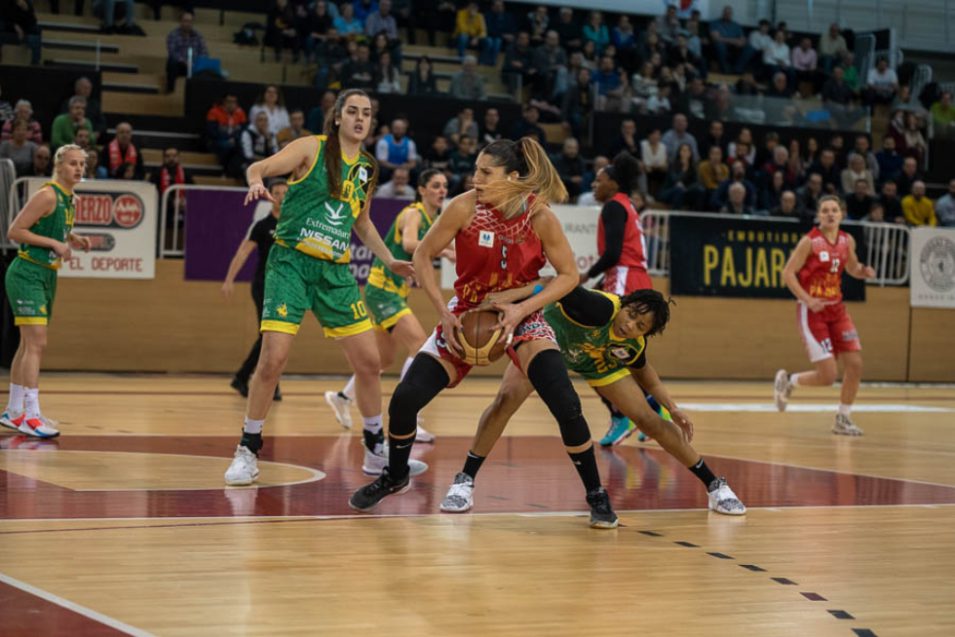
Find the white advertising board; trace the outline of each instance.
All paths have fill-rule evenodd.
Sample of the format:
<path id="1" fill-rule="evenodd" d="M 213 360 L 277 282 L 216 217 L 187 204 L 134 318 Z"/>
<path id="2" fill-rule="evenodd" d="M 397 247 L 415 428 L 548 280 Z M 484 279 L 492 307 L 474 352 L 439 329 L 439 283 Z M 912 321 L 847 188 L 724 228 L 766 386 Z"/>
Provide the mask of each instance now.
<path id="1" fill-rule="evenodd" d="M 955 308 L 955 229 L 927 227 L 918 227 L 911 230 L 910 261 L 911 265 L 910 288 L 910 302 L 912 307 L 947 308 Z"/>

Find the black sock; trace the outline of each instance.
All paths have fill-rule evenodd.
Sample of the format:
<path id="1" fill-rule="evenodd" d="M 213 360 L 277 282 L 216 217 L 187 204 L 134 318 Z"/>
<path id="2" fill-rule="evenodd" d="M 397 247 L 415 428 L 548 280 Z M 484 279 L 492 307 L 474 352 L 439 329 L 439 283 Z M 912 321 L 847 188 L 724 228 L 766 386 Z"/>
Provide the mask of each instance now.
<path id="1" fill-rule="evenodd" d="M 389 435 L 389 473 L 393 479 L 403 479 L 407 474 L 409 470 L 409 460 L 411 451 L 415 441 L 415 435 L 413 432 L 410 438 L 397 439 Z"/>
<path id="2" fill-rule="evenodd" d="M 338 396 L 342 399 L 347 401 L 350 400 L 342 391 L 338 391 Z"/>
<path id="3" fill-rule="evenodd" d="M 258 455 L 259 450 L 263 447 L 262 434 L 260 433 L 249 433 L 243 431 L 240 445 L 246 447 L 255 454 Z"/>
<path id="4" fill-rule="evenodd" d="M 698 463 L 687 468 L 701 481 L 709 492 L 710 486 L 716 479 L 716 477 L 706 464 L 702 457 Z"/>
<path id="5" fill-rule="evenodd" d="M 600 398 L 603 403 L 611 413 L 612 418 L 616 419 L 625 418 L 626 416 L 619 410 L 608 400 L 604 397 L 600 395 Z"/>
<path id="6" fill-rule="evenodd" d="M 364 428 L 363 432 L 364 446 L 373 453 L 375 453 L 378 446 L 384 442 L 384 434 L 382 429 L 380 429 L 376 432 L 371 432 Z"/>
<path id="7" fill-rule="evenodd" d="M 583 452 L 568 454 L 578 472 L 587 492 L 589 493 L 601 487 L 601 484 L 595 457 L 593 445 Z"/>
<path id="8" fill-rule="evenodd" d="M 470 451 L 469 451 L 462 471 L 474 480 L 486 457 L 477 455 Z"/>

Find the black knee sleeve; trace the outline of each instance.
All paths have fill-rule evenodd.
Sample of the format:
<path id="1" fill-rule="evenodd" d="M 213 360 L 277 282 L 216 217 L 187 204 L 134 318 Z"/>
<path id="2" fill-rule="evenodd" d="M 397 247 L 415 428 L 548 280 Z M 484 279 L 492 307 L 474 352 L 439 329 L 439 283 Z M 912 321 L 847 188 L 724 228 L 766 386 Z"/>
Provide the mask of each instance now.
<path id="1" fill-rule="evenodd" d="M 550 349 L 541 352 L 534 357 L 527 371 L 528 378 L 557 421 L 564 444 L 568 447 L 575 447 L 587 443 L 591 438 L 589 428 L 583 416 L 579 397 L 570 381 L 568 373 L 559 351 Z"/>
<path id="2" fill-rule="evenodd" d="M 416 430 L 418 412 L 448 385 L 450 379 L 441 364 L 430 355 L 418 353 L 404 377 L 398 385 L 389 404 L 389 434 L 402 437 L 412 433 Z"/>

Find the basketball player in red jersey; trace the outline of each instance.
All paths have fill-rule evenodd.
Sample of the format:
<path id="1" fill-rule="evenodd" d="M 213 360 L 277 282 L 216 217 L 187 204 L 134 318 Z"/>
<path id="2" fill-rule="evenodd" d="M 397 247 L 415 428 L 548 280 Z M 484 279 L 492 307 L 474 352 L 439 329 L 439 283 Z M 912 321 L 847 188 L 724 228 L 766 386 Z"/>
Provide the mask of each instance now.
<path id="1" fill-rule="evenodd" d="M 580 274 L 580 284 L 602 275 L 599 287 L 606 292 L 620 296 L 624 296 L 640 289 L 652 289 L 652 282 L 647 270 L 646 247 L 639 220 L 639 215 L 631 199 L 631 194 L 636 188 L 640 169 L 638 161 L 630 153 L 623 151 L 614 158 L 613 163 L 602 169 L 594 180 L 593 189 L 595 199 L 603 205 L 598 223 L 598 259 L 587 272 Z M 601 395 L 601 400 L 611 413 L 610 426 L 600 442 L 600 446 L 613 446 L 621 443 L 638 429 L 636 424 Z M 669 414 L 651 395 L 646 398 L 651 406 L 661 417 L 669 418 Z M 638 440 L 645 441 L 649 438 L 642 432 L 638 432 Z"/>
<path id="2" fill-rule="evenodd" d="M 851 421 L 851 408 L 860 385 L 862 368 L 861 344 L 855 327 L 842 301 L 841 280 L 843 271 L 860 280 L 876 276 L 874 269 L 858 262 L 855 238 L 839 229 L 844 214 L 841 199 L 832 195 L 821 197 L 817 214 L 819 225 L 799 241 L 783 271 L 784 280 L 797 299 L 798 326 L 814 370 L 790 375 L 782 369 L 776 373 L 774 388 L 777 409 L 784 411 L 795 386 L 830 386 L 836 380 L 838 368 L 834 357 L 841 358 L 844 368 L 840 402 L 832 432 L 839 435 L 860 436 L 864 432 Z"/>
<path id="3" fill-rule="evenodd" d="M 379 478 L 352 494 L 349 505 L 358 510 L 368 510 L 389 494 L 406 492 L 410 486 L 408 459 L 415 436 L 417 413 L 446 387 L 453 387 L 468 374 L 470 367 L 462 358 L 453 330 L 461 327 L 459 315 L 480 305 L 489 293 L 521 287 L 536 280 L 547 259 L 558 273 L 539 293 L 517 303 L 494 304 L 503 316 L 500 324 L 509 344 L 507 354 L 525 375 L 558 421 L 563 442 L 584 484 L 593 528 L 616 528 L 618 519 L 600 482 L 590 432 L 556 342 L 555 334 L 542 315 L 542 307 L 563 297 L 577 285 L 579 277 L 573 253 L 549 202 L 563 202 L 568 194 L 541 145 L 530 137 L 518 141 L 502 140 L 491 143 L 477 157 L 473 189 L 455 198 L 421 241 L 414 253 L 414 262 L 420 265 L 419 282 L 442 318 L 394 392 L 389 408 L 389 465 Z M 457 256 L 455 296 L 446 306 L 430 263 L 453 239 Z"/>

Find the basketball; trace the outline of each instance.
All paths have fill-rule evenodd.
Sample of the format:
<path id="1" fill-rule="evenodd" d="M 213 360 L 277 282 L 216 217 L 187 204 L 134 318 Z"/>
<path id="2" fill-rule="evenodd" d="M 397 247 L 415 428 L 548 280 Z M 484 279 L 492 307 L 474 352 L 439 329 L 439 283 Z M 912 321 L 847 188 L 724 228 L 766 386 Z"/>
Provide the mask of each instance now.
<path id="1" fill-rule="evenodd" d="M 460 319 L 463 328 L 457 329 L 455 335 L 464 353 L 463 358 L 467 363 L 477 366 L 487 365 L 499 359 L 504 353 L 507 346 L 506 342 L 502 340 L 503 332 L 502 328 L 496 327 L 501 317 L 500 313 L 495 310 L 472 310 L 463 314 Z"/>

